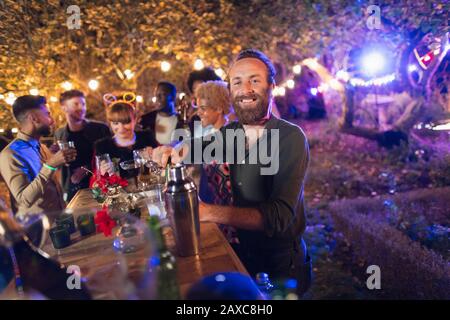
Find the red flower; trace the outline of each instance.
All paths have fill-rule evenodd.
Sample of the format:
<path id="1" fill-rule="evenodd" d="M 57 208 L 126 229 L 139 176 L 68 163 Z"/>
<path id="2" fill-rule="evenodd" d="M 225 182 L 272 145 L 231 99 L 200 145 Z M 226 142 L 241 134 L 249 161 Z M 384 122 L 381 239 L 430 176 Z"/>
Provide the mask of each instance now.
<path id="1" fill-rule="evenodd" d="M 97 226 L 97 232 L 103 232 L 104 236 L 109 236 L 112 234 L 112 230 L 116 225 L 115 220 L 111 219 L 106 210 L 102 209 L 104 210 L 101 210 L 97 211 L 96 216 L 94 221 Z"/>

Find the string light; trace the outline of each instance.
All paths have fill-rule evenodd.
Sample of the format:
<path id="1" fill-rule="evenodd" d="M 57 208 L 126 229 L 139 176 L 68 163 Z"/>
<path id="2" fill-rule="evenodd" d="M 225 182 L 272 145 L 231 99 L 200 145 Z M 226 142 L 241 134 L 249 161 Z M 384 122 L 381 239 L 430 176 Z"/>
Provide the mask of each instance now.
<path id="1" fill-rule="evenodd" d="M 156 103 L 157 99 L 155 96 L 153 97 L 152 97 L 151 101 L 154 103 Z"/>
<path id="2" fill-rule="evenodd" d="M 418 70 L 417 66 L 413 64 L 409 64 L 411 65 L 408 65 L 408 70 L 409 72 L 413 72 Z"/>
<path id="3" fill-rule="evenodd" d="M 166 61 L 162 61 L 160 65 L 161 69 L 163 72 L 167 72 L 171 69 L 171 65 L 170 63 Z"/>
<path id="4" fill-rule="evenodd" d="M 223 79 L 224 79 L 225 75 L 225 73 L 223 69 L 221 68 L 216 68 L 215 71 L 216 75 Z"/>
<path id="5" fill-rule="evenodd" d="M 58 98 L 54 96 L 51 96 L 50 99 L 51 102 L 58 102 Z"/>
<path id="6" fill-rule="evenodd" d="M 88 83 L 89 88 L 94 91 L 98 89 L 99 85 L 99 82 L 98 81 L 93 79 L 94 80 L 90 80 Z"/>
<path id="7" fill-rule="evenodd" d="M 179 95 L 179 99 L 182 100 L 185 96 L 186 94 L 183 92 L 182 91 Z"/>
<path id="8" fill-rule="evenodd" d="M 71 90 L 73 86 L 71 82 L 67 81 L 66 81 L 61 84 L 61 85 L 63 89 L 67 91 Z"/>
<path id="9" fill-rule="evenodd" d="M 204 68 L 204 64 L 202 60 L 200 59 L 196 59 L 194 63 L 194 69 L 196 70 L 200 70 Z"/>
<path id="10" fill-rule="evenodd" d="M 295 86 L 295 81 L 291 79 L 286 82 L 286 86 L 290 89 L 293 89 Z"/>
<path id="11" fill-rule="evenodd" d="M 5 100 L 7 104 L 12 105 L 13 105 L 14 101 L 15 103 L 16 98 L 15 94 L 11 92 L 9 92 L 6 99 Z"/>
<path id="12" fill-rule="evenodd" d="M 313 96 L 316 96 L 318 92 L 318 89 L 316 88 L 311 88 L 310 91 Z"/>
<path id="13" fill-rule="evenodd" d="M 30 94 L 35 96 L 39 95 L 39 90 L 35 88 L 33 88 L 29 90 L 29 92 Z"/>
<path id="14" fill-rule="evenodd" d="M 5 98 L 6 97 L 2 94 L 0 94 L 0 100 L 4 100 Z"/>
<path id="15" fill-rule="evenodd" d="M 294 74 L 300 74 L 302 69 L 301 67 L 302 66 L 298 64 L 293 66 L 293 70 Z"/>
<path id="16" fill-rule="evenodd" d="M 15 134 L 18 133 L 18 128 L 13 128 L 12 127 L 11 132 Z"/>
<path id="17" fill-rule="evenodd" d="M 127 69 L 123 72 L 125 76 L 128 80 L 132 78 L 133 78 L 134 74 L 130 69 Z"/>
<path id="18" fill-rule="evenodd" d="M 273 95 L 276 96 L 284 96 L 286 92 L 286 89 L 285 88 L 280 86 L 276 86 L 273 91 Z"/>
<path id="19" fill-rule="evenodd" d="M 374 85 L 378 86 L 385 85 L 395 80 L 395 74 L 391 74 L 379 78 L 375 78 L 367 81 L 364 80 L 359 78 L 354 78 L 350 79 L 350 84 L 353 86 L 361 86 L 366 87 Z"/>
<path id="20" fill-rule="evenodd" d="M 5 131 L 2 127 L 0 130 L 0 133 L 4 133 Z"/>
<path id="21" fill-rule="evenodd" d="M 450 122 L 448 122 L 448 123 L 436 125 L 437 126 L 432 127 L 432 130 L 439 131 L 443 131 L 450 130 Z"/>
<path id="22" fill-rule="evenodd" d="M 137 95 L 136 98 L 136 102 L 141 103 L 143 102 L 143 97 L 139 95 Z"/>

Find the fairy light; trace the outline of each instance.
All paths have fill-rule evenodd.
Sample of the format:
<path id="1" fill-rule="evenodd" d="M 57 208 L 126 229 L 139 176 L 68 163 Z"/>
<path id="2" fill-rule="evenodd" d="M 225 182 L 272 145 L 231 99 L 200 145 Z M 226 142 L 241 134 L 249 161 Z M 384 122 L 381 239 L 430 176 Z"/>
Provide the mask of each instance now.
<path id="1" fill-rule="evenodd" d="M 171 68 L 171 64 L 167 61 L 162 61 L 160 65 L 161 70 L 164 72 L 168 72 Z"/>
<path id="2" fill-rule="evenodd" d="M 408 70 L 409 72 L 413 72 L 418 70 L 417 66 L 413 64 L 409 64 L 411 65 L 408 65 Z"/>
<path id="3" fill-rule="evenodd" d="M 290 89 L 293 89 L 295 86 L 295 81 L 291 79 L 286 82 L 286 86 Z"/>
<path id="4" fill-rule="evenodd" d="M 200 59 L 196 59 L 194 63 L 194 69 L 196 70 L 200 70 L 204 68 L 204 64 L 202 60 Z"/>
<path id="5" fill-rule="evenodd" d="M 316 88 L 311 88 L 310 91 L 313 96 L 316 96 L 318 92 L 318 89 Z"/>
<path id="6" fill-rule="evenodd" d="M 15 102 L 16 98 L 15 94 L 11 92 L 9 92 L 5 100 L 7 104 L 11 105 Z"/>
<path id="7" fill-rule="evenodd" d="M 296 74 L 300 74 L 302 69 L 301 66 L 302 65 L 296 64 L 298 65 L 294 65 L 293 68 L 293 73 Z"/>
<path id="8" fill-rule="evenodd" d="M 0 133 L 4 133 L 5 131 L 5 129 L 1 128 L 0 129 Z"/>
<path id="9" fill-rule="evenodd" d="M 141 95 L 137 95 L 136 98 L 136 102 L 141 103 L 143 102 L 143 97 Z"/>
<path id="10" fill-rule="evenodd" d="M 187 95 L 183 92 L 181 92 L 179 95 L 179 99 L 181 100 Z"/>
<path id="11" fill-rule="evenodd" d="M 377 78 L 376 78 L 366 81 L 362 79 L 358 78 L 354 78 L 350 79 L 350 84 L 353 86 L 361 86 L 366 87 L 374 85 L 378 86 L 385 85 L 395 80 L 395 74 L 390 74 L 385 76 Z"/>
<path id="12" fill-rule="evenodd" d="M 157 99 L 155 96 L 153 97 L 152 97 L 151 101 L 154 103 L 156 103 Z"/>
<path id="13" fill-rule="evenodd" d="M 11 129 L 11 132 L 14 134 L 18 133 L 18 128 L 15 128 L 15 127 Z"/>
<path id="14" fill-rule="evenodd" d="M 123 72 L 125 76 L 128 80 L 132 78 L 133 78 L 134 74 L 130 69 L 125 69 L 127 70 L 123 70 L 125 71 Z"/>
<path id="15" fill-rule="evenodd" d="M 33 88 L 29 90 L 29 92 L 30 94 L 35 96 L 39 95 L 39 90 L 37 88 Z"/>
<path id="16" fill-rule="evenodd" d="M 51 102 L 58 102 L 58 98 L 54 96 L 51 96 L 50 99 Z"/>
<path id="17" fill-rule="evenodd" d="M 71 90 L 73 86 L 71 82 L 67 81 L 66 81 L 61 84 L 61 85 L 63 89 L 67 91 Z"/>
<path id="18" fill-rule="evenodd" d="M 432 127 L 432 130 L 439 131 L 443 131 L 450 130 L 450 122 L 447 123 L 443 124 L 440 124 Z"/>
<path id="19" fill-rule="evenodd" d="M 92 90 L 94 91 L 98 89 L 99 86 L 99 82 L 96 80 L 93 79 L 88 82 L 88 87 Z"/>
<path id="20" fill-rule="evenodd" d="M 225 73 L 223 69 L 221 68 L 217 68 L 213 71 L 215 71 L 216 75 L 223 79 L 225 75 Z"/>

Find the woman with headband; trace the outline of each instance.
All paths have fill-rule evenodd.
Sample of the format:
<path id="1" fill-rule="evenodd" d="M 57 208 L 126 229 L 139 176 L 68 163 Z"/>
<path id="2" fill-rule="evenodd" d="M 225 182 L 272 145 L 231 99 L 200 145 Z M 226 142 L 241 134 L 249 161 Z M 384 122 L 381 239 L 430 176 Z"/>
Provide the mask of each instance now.
<path id="1" fill-rule="evenodd" d="M 134 94 L 125 94 L 123 100 L 117 100 L 112 102 L 108 101 L 112 95 L 105 95 L 104 99 L 108 105 L 106 115 L 109 124 L 113 133 L 113 137 L 107 137 L 96 142 L 95 147 L 95 154 L 98 156 L 108 153 L 111 160 L 117 159 L 120 162 L 129 160 L 133 160 L 133 151 L 146 148 L 150 152 L 152 148 L 156 147 L 159 145 L 151 131 L 135 131 L 136 121 L 137 115 L 134 107 L 132 103 Z M 130 171 L 126 171 L 120 168 L 120 175 L 124 178 L 130 178 L 136 174 L 136 172 Z M 101 174 L 105 174 L 108 168 L 101 165 Z"/>

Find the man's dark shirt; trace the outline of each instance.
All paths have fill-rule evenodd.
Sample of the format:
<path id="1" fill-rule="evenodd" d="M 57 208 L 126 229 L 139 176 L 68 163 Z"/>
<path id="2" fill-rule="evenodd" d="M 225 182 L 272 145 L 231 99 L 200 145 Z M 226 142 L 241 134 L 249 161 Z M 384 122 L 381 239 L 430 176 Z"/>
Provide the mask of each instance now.
<path id="1" fill-rule="evenodd" d="M 86 120 L 82 131 L 72 132 L 67 125 L 59 129 L 55 133 L 55 139 L 63 141 L 74 141 L 75 147 L 77 151 L 77 158 L 67 166 L 62 166 L 62 186 L 65 194 L 67 193 L 67 202 L 75 195 L 78 190 L 89 187 L 89 175 L 86 175 L 79 184 L 73 184 L 70 179 L 75 169 L 83 166 L 92 171 L 92 160 L 94 152 L 94 143 L 98 140 L 106 137 L 110 137 L 111 133 L 109 128 L 106 124 L 99 122 L 90 120 Z"/>
<path id="2" fill-rule="evenodd" d="M 257 164 L 249 164 L 249 150 L 245 151 L 245 164 L 235 156 L 234 164 L 230 164 L 230 178 L 232 187 L 234 207 L 253 207 L 259 209 L 263 217 L 264 231 L 253 231 L 238 229 L 238 234 L 243 252 L 254 257 L 260 255 L 272 259 L 273 253 L 283 251 L 288 252 L 294 248 L 305 227 L 305 219 L 303 193 L 303 184 L 309 160 L 309 149 L 307 140 L 302 130 L 297 126 L 272 116 L 265 126 L 267 132 L 257 142 L 267 139 L 268 150 L 270 151 L 273 138 L 270 129 L 278 129 L 279 137 L 278 145 L 273 151 L 278 154 L 279 167 L 278 172 L 272 175 L 261 175 L 261 168 L 271 166 L 261 164 L 259 160 Z M 244 129 L 242 125 L 237 122 L 233 122 L 214 134 L 217 139 L 223 139 L 225 146 L 232 146 L 235 155 L 237 154 L 236 143 L 227 143 L 226 130 Z M 211 142 L 203 140 L 203 151 Z M 266 272 L 273 267 L 266 267 L 266 270 L 258 270 Z M 276 260 L 269 262 L 276 264 Z M 227 149 L 226 153 L 233 150 Z M 269 153 L 265 149 L 264 154 Z M 223 159 L 227 159 L 225 153 Z M 244 256 L 244 264 L 247 266 Z M 260 258 L 250 258 L 254 260 Z"/>

